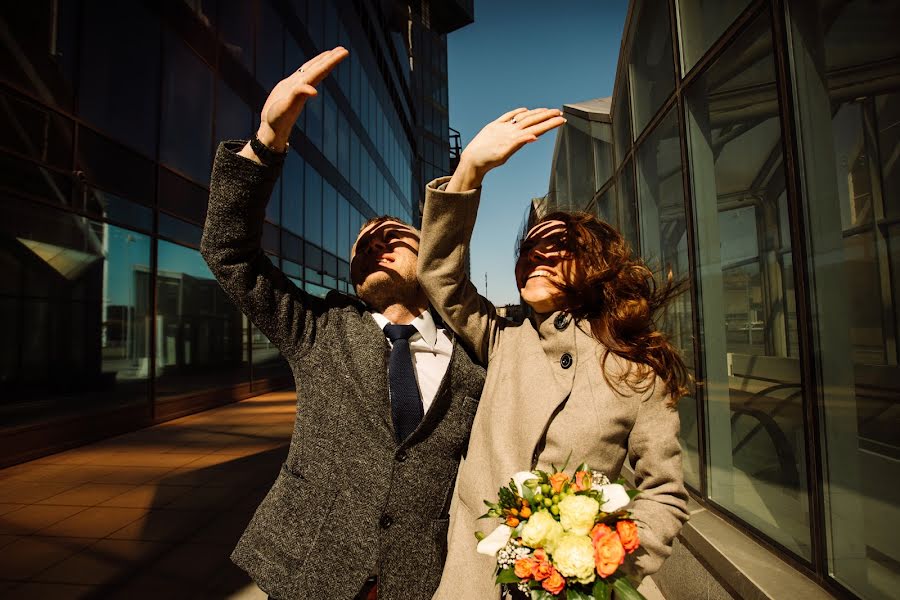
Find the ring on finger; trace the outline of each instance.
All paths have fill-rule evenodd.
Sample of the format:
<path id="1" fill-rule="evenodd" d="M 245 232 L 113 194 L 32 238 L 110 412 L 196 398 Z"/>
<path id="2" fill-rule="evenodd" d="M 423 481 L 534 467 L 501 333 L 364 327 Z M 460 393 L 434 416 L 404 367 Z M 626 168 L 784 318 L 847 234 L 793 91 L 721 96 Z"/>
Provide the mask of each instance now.
<path id="1" fill-rule="evenodd" d="M 514 124 L 518 123 L 517 122 L 517 120 L 515 117 L 511 119 L 511 123 Z"/>

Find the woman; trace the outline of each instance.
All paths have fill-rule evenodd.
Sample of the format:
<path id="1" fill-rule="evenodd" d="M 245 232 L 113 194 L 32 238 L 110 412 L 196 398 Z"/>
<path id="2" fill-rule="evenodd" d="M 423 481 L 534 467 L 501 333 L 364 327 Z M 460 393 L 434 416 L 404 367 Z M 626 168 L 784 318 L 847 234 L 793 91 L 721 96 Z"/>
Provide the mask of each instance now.
<path id="1" fill-rule="evenodd" d="M 496 500 L 497 490 L 519 471 L 563 465 L 571 453 L 570 465 L 585 462 L 615 480 L 627 458 L 632 465 L 640 494 L 631 507 L 640 529 L 641 548 L 630 556 L 623 568 L 637 581 L 659 568 L 687 517 L 675 401 L 686 392 L 687 372 L 677 352 L 653 325 L 653 315 L 678 291 L 671 283 L 656 290 L 649 270 L 632 257 L 620 233 L 589 215 L 553 213 L 533 227 L 522 242 L 515 275 L 522 296 L 534 315 L 519 326 L 497 317 L 494 307 L 478 294 L 467 278 L 465 260 L 477 212 L 481 181 L 488 171 L 504 163 L 518 149 L 565 122 L 559 110 L 516 109 L 487 125 L 468 145 L 452 178 L 432 182 L 427 189 L 419 261 L 419 280 L 444 320 L 488 366 L 487 378 L 453 500 L 447 560 L 436 598 L 497 599 L 500 591 L 494 583 L 494 559 L 475 553 L 476 530 L 490 530 L 493 525 L 478 520 L 485 499 Z"/>

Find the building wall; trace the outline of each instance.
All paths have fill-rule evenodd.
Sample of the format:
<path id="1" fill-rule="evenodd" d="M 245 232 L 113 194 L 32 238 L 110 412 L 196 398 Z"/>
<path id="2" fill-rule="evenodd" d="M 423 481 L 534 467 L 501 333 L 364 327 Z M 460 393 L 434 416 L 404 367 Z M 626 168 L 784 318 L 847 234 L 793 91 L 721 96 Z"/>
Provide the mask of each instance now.
<path id="1" fill-rule="evenodd" d="M 674 1 L 662 3 L 637 0 L 631 4 L 612 106 L 613 173 L 591 165 L 592 152 L 572 152 L 572 142 L 585 128 L 565 126 L 569 152 L 558 152 L 550 194 L 564 190 L 558 206 L 586 209 L 617 225 L 660 277 L 690 278 L 693 287 L 664 317 L 663 324 L 701 385 L 680 403 L 685 480 L 698 502 L 747 532 L 830 592 L 869 599 L 894 597 L 900 586 L 900 545 L 891 533 L 900 527 L 900 367 L 898 361 L 900 270 L 900 83 L 900 2 L 801 0 Z M 589 190 L 568 180 L 580 173 Z"/>
<path id="2" fill-rule="evenodd" d="M 360 225 L 369 217 L 387 213 L 418 223 L 423 164 L 446 170 L 448 129 L 446 115 L 446 34 L 431 32 L 419 18 L 417 31 L 431 71 L 444 74 L 436 92 L 430 80 L 412 89 L 406 21 L 392 21 L 393 11 L 410 14 L 409 3 L 339 0 L 324 2 L 292 0 L 134 2 L 41 0 L 28 3 L 4 3 L 0 17 L 4 31 L 0 93 L 4 134 L 0 140 L 0 161 L 3 165 L 0 231 L 2 273 L 0 292 L 0 416 L 4 464 L 288 383 L 291 375 L 279 353 L 224 295 L 198 253 L 212 161 L 219 140 L 248 138 L 256 129 L 263 100 L 275 83 L 322 50 L 343 44 L 351 53 L 307 105 L 293 134 L 283 173 L 268 204 L 262 242 L 268 257 L 298 286 L 319 297 L 331 290 L 350 292 L 349 251 Z M 427 93 L 443 103 L 443 119 L 428 121 L 432 144 L 424 154 L 419 140 L 422 116 L 432 114 L 422 99 Z M 89 415 L 92 427 L 70 426 Z"/>

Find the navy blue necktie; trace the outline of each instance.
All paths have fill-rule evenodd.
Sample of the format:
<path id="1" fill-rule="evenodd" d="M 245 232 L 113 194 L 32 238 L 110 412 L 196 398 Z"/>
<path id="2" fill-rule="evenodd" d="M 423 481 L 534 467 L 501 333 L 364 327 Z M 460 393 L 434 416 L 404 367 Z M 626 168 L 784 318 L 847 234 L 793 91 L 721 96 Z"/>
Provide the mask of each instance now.
<path id="1" fill-rule="evenodd" d="M 398 443 L 402 443 L 416 428 L 424 415 L 423 407 L 420 394 L 415 375 L 408 339 L 418 332 L 413 325 L 399 325 L 389 324 L 384 327 L 385 334 L 392 344 L 388 370 L 393 424 Z"/>

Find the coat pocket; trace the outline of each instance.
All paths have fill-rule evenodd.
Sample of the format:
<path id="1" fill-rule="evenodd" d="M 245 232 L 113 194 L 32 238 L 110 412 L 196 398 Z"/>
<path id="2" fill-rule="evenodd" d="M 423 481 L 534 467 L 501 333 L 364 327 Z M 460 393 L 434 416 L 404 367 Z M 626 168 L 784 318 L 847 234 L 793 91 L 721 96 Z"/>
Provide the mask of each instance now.
<path id="1" fill-rule="evenodd" d="M 297 573 L 303 566 L 316 545 L 324 524 L 330 516 L 336 496 L 324 482 L 314 482 L 294 473 L 283 465 L 280 473 L 273 486 L 257 510 L 248 527 L 248 531 L 255 543 L 255 550 L 289 572 Z"/>

